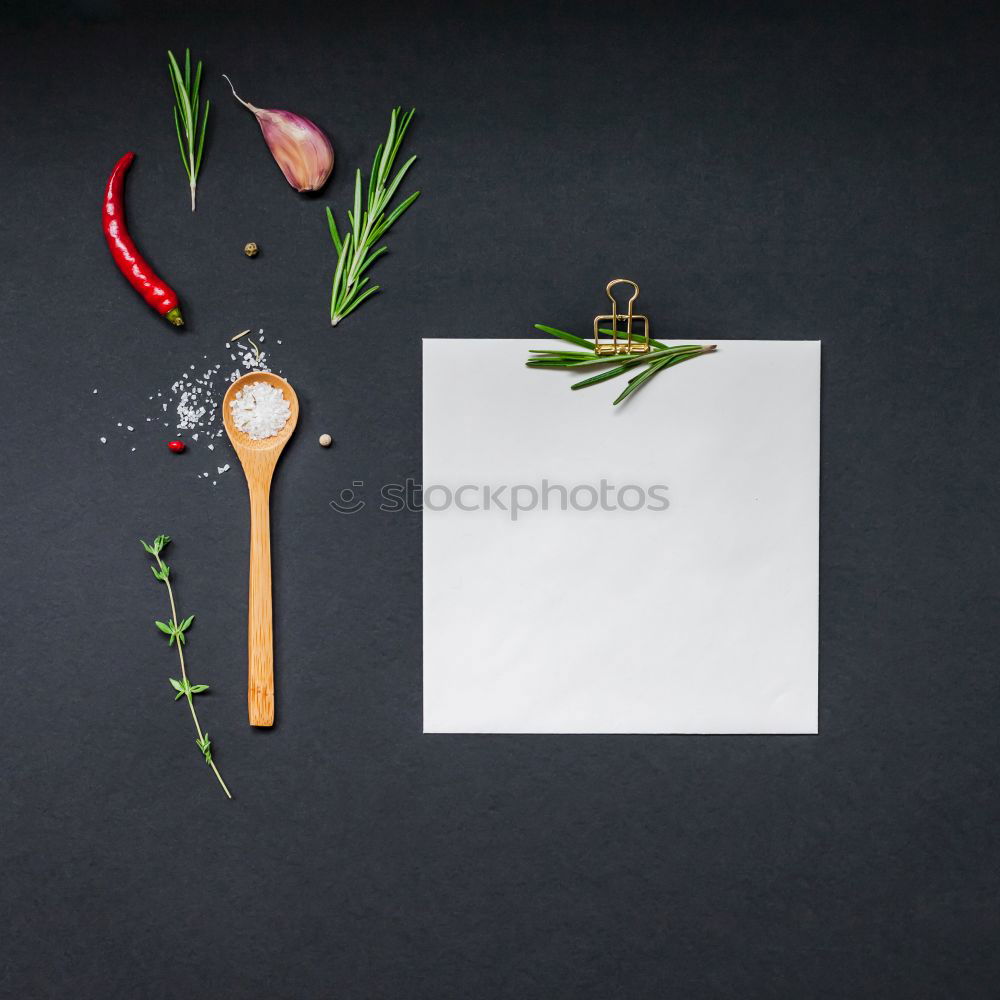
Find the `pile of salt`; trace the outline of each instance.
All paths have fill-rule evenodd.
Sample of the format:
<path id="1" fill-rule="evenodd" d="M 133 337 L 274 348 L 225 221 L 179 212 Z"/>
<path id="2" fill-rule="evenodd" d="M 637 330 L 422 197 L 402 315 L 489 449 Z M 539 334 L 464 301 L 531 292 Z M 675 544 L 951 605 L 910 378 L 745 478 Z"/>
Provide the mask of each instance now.
<path id="1" fill-rule="evenodd" d="M 253 440 L 261 440 L 274 436 L 285 426 L 290 414 L 289 403 L 280 389 L 263 381 L 250 383 L 238 392 L 230 404 L 233 420 L 237 428 L 248 435 Z"/>

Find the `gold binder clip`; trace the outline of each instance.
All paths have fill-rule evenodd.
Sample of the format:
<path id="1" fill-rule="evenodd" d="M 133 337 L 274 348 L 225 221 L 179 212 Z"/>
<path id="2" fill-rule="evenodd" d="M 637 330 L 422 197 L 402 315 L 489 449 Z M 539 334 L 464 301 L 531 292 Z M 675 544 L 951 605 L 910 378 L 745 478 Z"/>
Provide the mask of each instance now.
<path id="1" fill-rule="evenodd" d="M 609 282 L 605 288 L 612 305 L 612 313 L 594 317 L 594 352 L 599 355 L 636 354 L 648 353 L 650 349 L 649 340 L 650 333 L 648 316 L 633 313 L 633 305 L 639 294 L 639 285 L 630 279 L 618 278 Z M 634 291 L 627 304 L 627 313 L 621 314 L 611 289 L 618 284 L 630 285 Z M 607 321 L 611 323 L 612 341 L 600 340 L 599 331 L 600 324 Z M 643 333 L 640 338 L 635 339 L 633 325 L 634 321 L 642 321 Z M 625 321 L 624 340 L 619 338 L 619 321 Z"/>

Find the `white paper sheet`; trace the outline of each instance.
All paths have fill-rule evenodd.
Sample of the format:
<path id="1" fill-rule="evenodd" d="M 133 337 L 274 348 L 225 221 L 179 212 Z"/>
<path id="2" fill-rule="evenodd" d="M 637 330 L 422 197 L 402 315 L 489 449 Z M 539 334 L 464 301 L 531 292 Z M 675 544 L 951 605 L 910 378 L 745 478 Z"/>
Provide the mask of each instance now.
<path id="1" fill-rule="evenodd" d="M 664 371 L 618 408 L 611 405 L 624 379 L 572 392 L 568 386 L 585 375 L 524 368 L 529 349 L 554 346 L 542 337 L 529 340 L 424 340 L 423 449 L 424 732 L 469 733 L 817 733 L 818 525 L 820 342 L 723 341 L 718 351 Z M 534 487 L 539 507 L 512 511 L 511 487 Z M 530 492 L 518 490 L 518 507 L 530 505 Z M 541 493 L 547 480 L 549 510 L 541 509 Z M 556 485 L 567 489 L 567 511 Z"/>

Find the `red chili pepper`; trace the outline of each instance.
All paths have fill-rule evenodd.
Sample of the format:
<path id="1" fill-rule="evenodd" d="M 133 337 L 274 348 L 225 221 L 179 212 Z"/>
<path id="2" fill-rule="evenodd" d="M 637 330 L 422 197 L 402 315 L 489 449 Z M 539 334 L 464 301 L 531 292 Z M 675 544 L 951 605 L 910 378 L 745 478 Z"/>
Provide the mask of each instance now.
<path id="1" fill-rule="evenodd" d="M 172 452 L 179 453 L 183 452 L 186 446 L 183 441 L 177 440 L 168 441 L 168 447 Z"/>
<path id="2" fill-rule="evenodd" d="M 134 153 L 128 152 L 118 161 L 109 178 L 105 195 L 103 215 L 103 230 L 115 264 L 133 287 L 149 304 L 172 324 L 179 327 L 184 325 L 177 296 L 173 289 L 158 277 L 136 247 L 128 232 L 124 208 L 124 178 L 135 157 Z"/>

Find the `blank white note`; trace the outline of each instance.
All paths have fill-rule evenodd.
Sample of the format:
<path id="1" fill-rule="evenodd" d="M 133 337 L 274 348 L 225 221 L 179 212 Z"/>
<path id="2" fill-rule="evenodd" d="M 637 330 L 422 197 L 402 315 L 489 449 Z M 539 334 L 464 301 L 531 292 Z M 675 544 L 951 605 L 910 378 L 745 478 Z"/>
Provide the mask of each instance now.
<path id="1" fill-rule="evenodd" d="M 611 406 L 625 378 L 573 392 L 568 386 L 591 373 L 525 369 L 529 349 L 556 346 L 549 337 L 527 340 L 424 340 L 423 447 L 424 732 L 467 733 L 817 733 L 818 529 L 820 342 L 721 341 L 718 351 L 663 371 L 620 407 Z"/>

